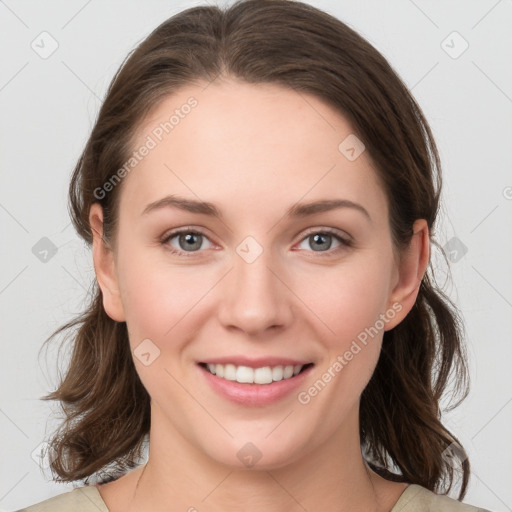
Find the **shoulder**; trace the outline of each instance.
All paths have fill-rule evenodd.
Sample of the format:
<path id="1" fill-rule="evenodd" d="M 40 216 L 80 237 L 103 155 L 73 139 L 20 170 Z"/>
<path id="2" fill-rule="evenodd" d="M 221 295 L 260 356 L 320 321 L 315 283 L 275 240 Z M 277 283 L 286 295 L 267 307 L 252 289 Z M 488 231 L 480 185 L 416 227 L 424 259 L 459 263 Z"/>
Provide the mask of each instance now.
<path id="1" fill-rule="evenodd" d="M 83 486 L 56 496 L 18 511 L 16 512 L 109 512 L 99 492 L 95 486 Z"/>
<path id="2" fill-rule="evenodd" d="M 491 512 L 489 510 L 462 503 L 445 495 L 439 495 L 422 486 L 415 484 L 410 484 L 402 494 L 391 511 L 392 512 L 484 512 Z"/>

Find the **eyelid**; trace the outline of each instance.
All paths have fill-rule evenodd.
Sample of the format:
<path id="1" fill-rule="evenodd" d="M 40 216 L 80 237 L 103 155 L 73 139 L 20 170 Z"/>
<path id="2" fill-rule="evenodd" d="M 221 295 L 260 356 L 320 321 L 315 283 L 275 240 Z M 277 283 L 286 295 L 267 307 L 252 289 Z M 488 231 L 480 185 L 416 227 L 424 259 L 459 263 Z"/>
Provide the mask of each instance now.
<path id="1" fill-rule="evenodd" d="M 160 238 L 161 241 L 164 242 L 177 235 L 184 233 L 189 233 L 200 234 L 208 238 L 209 238 L 203 230 L 205 228 L 197 228 L 193 226 L 183 226 L 181 227 L 167 230 Z"/>
<path id="2" fill-rule="evenodd" d="M 353 238 L 349 234 L 341 230 L 335 228 L 325 227 L 316 227 L 312 228 L 308 228 L 305 233 L 302 237 L 300 241 L 302 241 L 310 235 L 314 233 L 321 233 L 333 235 L 337 237 L 346 243 L 353 243 Z"/>

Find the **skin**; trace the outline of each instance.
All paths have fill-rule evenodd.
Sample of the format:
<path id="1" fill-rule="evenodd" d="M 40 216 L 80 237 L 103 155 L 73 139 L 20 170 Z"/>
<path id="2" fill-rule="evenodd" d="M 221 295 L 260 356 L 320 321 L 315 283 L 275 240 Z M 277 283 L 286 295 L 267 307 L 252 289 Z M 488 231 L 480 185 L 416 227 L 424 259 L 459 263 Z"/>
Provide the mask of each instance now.
<path id="1" fill-rule="evenodd" d="M 351 162 L 337 148 L 353 130 L 345 117 L 315 97 L 272 84 L 246 84 L 231 78 L 217 78 L 213 83 L 189 85 L 161 101 L 141 124 L 134 147 L 139 147 L 155 127 L 194 95 L 199 104 L 123 179 L 116 239 L 110 246 L 102 242 L 102 210 L 97 203 L 90 209 L 90 222 L 94 232 L 93 259 L 105 309 L 111 319 L 127 322 L 132 351 L 147 338 L 161 351 L 148 367 L 134 356 L 135 367 L 152 400 L 149 463 L 98 489 L 110 511 L 216 511 L 390 511 L 407 485 L 382 479 L 367 467 L 361 455 L 358 418 L 360 397 L 377 364 L 384 331 L 397 325 L 413 307 L 429 258 L 429 233 L 425 220 L 416 220 L 409 248 L 399 256 L 393 246 L 389 224 L 387 200 L 367 151 Z M 296 391 L 277 403 L 257 408 L 232 403 L 212 390 L 199 373 L 197 362 L 211 357 L 235 355 L 295 357 L 315 364 L 300 392 L 308 389 L 351 345 L 358 335 L 396 304 L 401 309 L 308 404 L 298 403 Z M 169 207 L 142 214 L 147 205 L 171 194 L 212 202 L 222 211 L 223 220 Z M 301 218 L 285 218 L 285 210 L 296 203 L 322 199 L 346 199 L 365 207 L 371 219 L 354 208 L 341 208 Z M 191 252 L 178 236 L 164 243 L 161 238 L 172 229 L 186 227 L 201 231 L 205 235 Z M 250 264 L 235 251 L 248 235 L 255 239 L 263 252 Z M 250 470 L 236 456 L 247 442 L 253 443 L 263 456 Z M 333 227 L 340 236 L 353 240 L 351 248 L 328 236 L 318 247 L 310 236 Z M 170 253 L 169 246 L 184 254 Z"/>

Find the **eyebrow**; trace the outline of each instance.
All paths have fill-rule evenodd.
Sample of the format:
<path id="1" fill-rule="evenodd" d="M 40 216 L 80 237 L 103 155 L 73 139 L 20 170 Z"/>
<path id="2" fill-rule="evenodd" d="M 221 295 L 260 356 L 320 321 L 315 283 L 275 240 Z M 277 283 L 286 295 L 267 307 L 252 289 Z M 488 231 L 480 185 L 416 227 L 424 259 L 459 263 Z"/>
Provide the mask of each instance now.
<path id="1" fill-rule="evenodd" d="M 144 215 L 156 210 L 173 207 L 192 213 L 208 215 L 219 219 L 223 219 L 222 213 L 214 204 L 209 202 L 190 199 L 174 195 L 169 195 L 147 205 L 141 214 Z M 312 202 L 295 204 L 288 208 L 285 214 L 286 217 L 298 217 L 300 218 L 324 212 L 342 208 L 347 208 L 354 209 L 362 213 L 372 222 L 371 217 L 367 210 L 361 205 L 352 201 L 344 199 L 326 199 Z"/>

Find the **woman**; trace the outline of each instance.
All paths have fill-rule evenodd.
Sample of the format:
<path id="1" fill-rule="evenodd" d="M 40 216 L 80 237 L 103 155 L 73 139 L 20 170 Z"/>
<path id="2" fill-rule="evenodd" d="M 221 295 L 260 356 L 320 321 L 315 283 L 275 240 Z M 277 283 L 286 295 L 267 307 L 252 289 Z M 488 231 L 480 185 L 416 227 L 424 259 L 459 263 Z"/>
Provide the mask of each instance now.
<path id="1" fill-rule="evenodd" d="M 45 398 L 62 402 L 67 418 L 52 441 L 51 467 L 59 481 L 96 480 L 96 485 L 86 485 L 23 510 L 81 511 L 282 510 L 373 511 L 478 510 L 463 503 L 471 468 L 458 439 L 441 424 L 439 401 L 454 368 L 460 384 L 467 381 L 467 369 L 456 310 L 427 274 L 441 184 L 439 157 L 430 130 L 417 103 L 383 57 L 372 46 L 342 22 L 306 4 L 284 0 L 246 0 L 225 9 L 195 6 L 165 21 L 131 54 L 114 78 L 69 187 L 72 218 L 79 235 L 92 246 L 97 285 L 95 298 L 82 316 L 59 330 L 75 327 L 73 357 L 59 388 Z M 457 471 L 463 472 L 459 500 L 447 497 Z M 144 441 L 150 441 L 148 462 L 139 464 Z"/>

